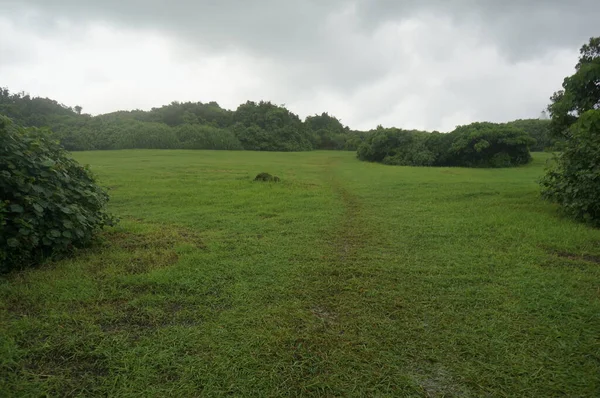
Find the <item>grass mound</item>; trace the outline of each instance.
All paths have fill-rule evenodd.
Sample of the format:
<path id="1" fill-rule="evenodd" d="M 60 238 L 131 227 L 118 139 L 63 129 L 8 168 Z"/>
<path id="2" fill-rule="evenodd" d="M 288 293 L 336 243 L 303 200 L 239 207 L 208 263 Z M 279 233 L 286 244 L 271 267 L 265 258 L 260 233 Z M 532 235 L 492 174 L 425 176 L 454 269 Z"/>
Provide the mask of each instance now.
<path id="1" fill-rule="evenodd" d="M 255 178 L 254 181 L 276 182 L 280 182 L 280 178 L 278 176 L 274 176 L 268 173 L 262 172 L 263 173 L 259 173 Z"/>

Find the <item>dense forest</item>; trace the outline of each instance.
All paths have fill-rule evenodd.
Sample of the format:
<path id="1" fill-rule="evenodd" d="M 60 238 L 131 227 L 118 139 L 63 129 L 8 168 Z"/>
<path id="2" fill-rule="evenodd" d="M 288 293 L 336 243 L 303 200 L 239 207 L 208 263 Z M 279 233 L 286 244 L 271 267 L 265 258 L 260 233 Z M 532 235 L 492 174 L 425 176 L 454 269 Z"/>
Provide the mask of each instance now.
<path id="1" fill-rule="evenodd" d="M 339 119 L 327 113 L 310 116 L 303 120 L 284 107 L 268 102 L 246 102 L 233 111 L 225 109 L 215 102 L 177 102 L 147 111 L 137 110 L 116 112 L 95 116 L 83 113 L 81 106 L 69 107 L 47 98 L 32 97 L 24 93 L 12 93 L 4 87 L 0 91 L 0 114 L 11 118 L 16 124 L 28 127 L 48 127 L 65 148 L 72 151 L 123 149 L 210 149 L 276 151 L 305 151 L 317 149 L 358 151 L 359 158 L 371 161 L 380 161 L 391 164 L 492 166 L 520 164 L 527 158 L 522 151 L 542 151 L 551 147 L 553 142 L 549 134 L 549 121 L 536 119 L 519 120 L 503 124 L 479 123 L 460 127 L 448 134 L 419 132 L 379 127 L 369 131 L 355 131 L 343 125 Z M 512 139 L 518 140 L 520 147 L 507 152 L 501 147 Z M 466 131 L 482 136 L 466 143 Z M 470 151 L 479 155 L 468 162 L 463 160 Z M 494 159 L 483 156 L 494 151 Z M 453 154 L 447 152 L 452 146 Z"/>

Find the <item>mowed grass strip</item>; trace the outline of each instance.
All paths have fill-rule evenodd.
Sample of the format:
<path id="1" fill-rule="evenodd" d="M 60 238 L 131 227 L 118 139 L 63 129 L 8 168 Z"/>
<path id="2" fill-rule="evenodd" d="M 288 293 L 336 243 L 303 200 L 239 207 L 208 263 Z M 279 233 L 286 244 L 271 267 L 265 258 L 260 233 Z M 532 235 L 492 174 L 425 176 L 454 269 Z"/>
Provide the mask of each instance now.
<path id="1" fill-rule="evenodd" d="M 4 277 L 0 285 L 0 327 L 1 341 L 0 396 L 366 396 L 598 396 L 600 367 L 600 231 L 560 218 L 555 207 L 540 201 L 536 181 L 542 174 L 545 156 L 537 153 L 534 163 L 526 167 L 498 170 L 394 167 L 358 162 L 352 153 L 318 152 L 292 154 L 212 151 L 118 151 L 76 153 L 76 159 L 89 164 L 112 193 L 111 209 L 123 219 L 119 227 L 105 232 L 98 246 L 78 252 L 75 257 Z M 282 183 L 251 182 L 262 171 L 282 177 Z"/>

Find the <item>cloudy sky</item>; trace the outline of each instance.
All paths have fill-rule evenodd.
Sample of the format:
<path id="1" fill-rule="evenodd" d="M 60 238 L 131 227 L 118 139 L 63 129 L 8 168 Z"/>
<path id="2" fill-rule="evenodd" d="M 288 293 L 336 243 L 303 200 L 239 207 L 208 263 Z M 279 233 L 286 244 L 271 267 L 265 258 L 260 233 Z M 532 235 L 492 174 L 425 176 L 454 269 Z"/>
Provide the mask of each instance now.
<path id="1" fill-rule="evenodd" d="M 231 110 L 247 100 L 267 100 L 284 105 L 302 117 L 327 110 L 352 128 L 367 129 L 380 125 L 446 131 L 473 121 L 505 121 L 520 118 L 538 117 L 565 76 L 572 73 L 580 46 L 592 36 L 600 36 L 600 0 L 422 0 L 12 0 L 0 0 L 0 86 L 54 99 L 70 106 L 81 105 L 86 113 L 97 114 L 123 109 L 148 109 L 175 101 L 214 101 Z"/>

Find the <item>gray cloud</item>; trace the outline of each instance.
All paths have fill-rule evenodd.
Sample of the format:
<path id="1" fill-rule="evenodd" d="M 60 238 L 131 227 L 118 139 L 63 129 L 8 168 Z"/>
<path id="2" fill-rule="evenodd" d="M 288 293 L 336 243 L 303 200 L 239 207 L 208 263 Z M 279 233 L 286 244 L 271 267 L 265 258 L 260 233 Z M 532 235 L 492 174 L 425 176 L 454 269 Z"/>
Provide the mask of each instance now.
<path id="1" fill-rule="evenodd" d="M 353 127 L 373 127 L 380 122 L 409 127 L 445 129 L 476 119 L 503 120 L 519 117 L 536 117 L 575 62 L 577 48 L 592 35 L 600 17 L 600 2 L 588 0 L 571 1 L 463 0 L 446 1 L 340 0 L 317 1 L 265 0 L 248 2 L 236 0 L 193 1 L 129 0 L 0 0 L 0 15 L 13 22 L 11 29 L 28 38 L 22 45 L 0 37 L 0 74 L 12 63 L 43 70 L 44 60 L 40 58 L 40 44 L 31 37 L 49 41 L 72 54 L 83 53 L 90 27 L 102 26 L 125 37 L 163 38 L 168 42 L 161 56 L 170 58 L 156 73 L 155 79 L 170 80 L 169 69 L 199 68 L 203 59 L 219 60 L 223 73 L 236 74 L 232 80 L 241 82 L 222 91 L 228 104 L 245 99 L 269 99 L 286 104 L 302 115 L 326 110 L 338 115 Z M 92 66 L 85 66 L 88 73 L 80 78 L 81 85 L 113 81 L 118 73 L 109 74 Z M 156 92 L 157 100 L 168 93 L 176 98 L 163 98 L 163 102 L 191 96 L 182 86 L 163 86 L 164 94 Z M 62 89 L 66 96 L 75 96 L 76 87 Z M 132 95 L 130 103 L 143 105 L 147 102 Z M 201 88 L 209 86 L 203 79 L 191 85 Z M 102 98 L 97 102 L 110 103 L 111 98 Z M 204 92 L 222 93 L 213 88 Z M 102 54 L 112 54 L 107 46 Z M 216 77 L 220 72 L 209 67 Z M 70 84 L 59 79 L 55 84 Z"/>
<path id="2" fill-rule="evenodd" d="M 598 35 L 598 22 L 600 18 L 600 3 L 596 0 L 576 0 L 572 1 L 556 0 L 431 0 L 427 1 L 411 0 L 361 0 L 358 4 L 366 28 L 375 29 L 383 22 L 429 14 L 448 18 L 471 34 L 478 37 L 483 41 L 499 46 L 507 57 L 514 61 L 534 57 L 553 48 L 580 46 L 583 39 Z"/>

